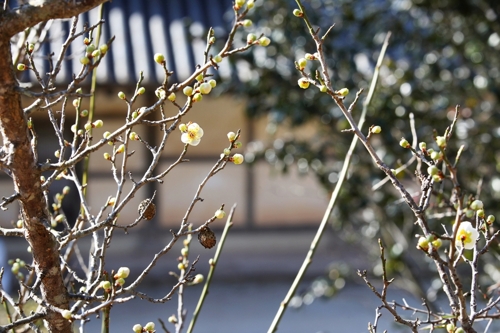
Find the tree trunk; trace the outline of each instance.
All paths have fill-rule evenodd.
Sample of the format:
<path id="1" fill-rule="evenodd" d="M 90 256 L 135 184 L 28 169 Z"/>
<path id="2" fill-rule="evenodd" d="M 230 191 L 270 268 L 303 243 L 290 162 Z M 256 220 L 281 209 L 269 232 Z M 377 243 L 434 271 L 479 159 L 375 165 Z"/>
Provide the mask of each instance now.
<path id="1" fill-rule="evenodd" d="M 32 250 L 37 278 L 41 280 L 41 291 L 43 299 L 50 304 L 59 308 L 68 309 L 69 303 L 60 268 L 59 254 L 57 241 L 49 231 L 50 225 L 40 179 L 41 173 L 38 168 L 31 146 L 29 133 L 21 105 L 20 96 L 16 89 L 17 84 L 14 74 L 9 39 L 0 39 L 0 128 L 3 139 L 4 149 L 7 154 L 5 162 L 7 168 L 11 169 L 15 190 L 20 196 L 21 213 L 24 222 L 25 236 Z M 49 331 L 54 332 L 71 332 L 71 324 L 58 313 L 50 311 L 46 317 Z"/>

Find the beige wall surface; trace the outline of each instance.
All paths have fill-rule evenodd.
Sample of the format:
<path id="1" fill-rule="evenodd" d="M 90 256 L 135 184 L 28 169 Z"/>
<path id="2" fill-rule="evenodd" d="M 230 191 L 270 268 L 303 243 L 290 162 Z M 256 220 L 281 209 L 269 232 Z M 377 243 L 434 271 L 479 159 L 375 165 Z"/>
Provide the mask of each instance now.
<path id="1" fill-rule="evenodd" d="M 296 168 L 291 168 L 288 174 L 284 174 L 271 173 L 270 166 L 263 162 L 258 164 L 254 167 L 255 177 L 255 222 L 257 226 L 261 227 L 277 225 L 284 225 L 288 226 L 310 224 L 319 224 L 322 218 L 328 203 L 328 199 L 325 192 L 311 175 L 299 175 Z"/>
<path id="2" fill-rule="evenodd" d="M 235 202 L 238 206 L 234 218 L 235 226 L 243 226 L 245 221 L 246 208 L 245 177 L 245 166 L 228 163 L 226 168 L 208 180 L 202 191 L 200 196 L 203 200 L 196 203 L 189 217 L 189 222 L 196 226 L 201 224 L 213 216 L 216 210 L 220 208 L 221 204 L 225 204 L 225 209 L 227 213 Z M 159 189 L 158 196 L 161 200 L 158 205 L 159 210 L 158 214 L 159 222 L 163 225 L 171 227 L 179 225 L 187 210 L 194 198 L 199 185 L 204 179 L 214 164 L 209 162 L 195 162 L 180 165 L 173 170 L 165 179 L 164 184 L 159 185 Z M 222 222 L 218 225 L 223 226 Z"/>

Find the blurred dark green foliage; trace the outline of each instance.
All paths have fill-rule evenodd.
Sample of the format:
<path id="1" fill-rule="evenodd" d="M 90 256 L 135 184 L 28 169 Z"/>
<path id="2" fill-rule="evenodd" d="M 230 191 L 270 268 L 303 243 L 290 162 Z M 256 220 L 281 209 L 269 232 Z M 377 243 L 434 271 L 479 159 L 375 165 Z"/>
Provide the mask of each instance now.
<path id="1" fill-rule="evenodd" d="M 453 162 L 460 145 L 466 145 L 458 167 L 458 177 L 463 190 L 473 196 L 480 192 L 487 214 L 499 214 L 496 202 L 500 197 L 500 112 L 497 101 L 500 95 L 500 3 L 496 0 L 437 0 L 433 1 L 419 0 L 314 0 L 304 1 L 310 21 L 324 32 L 332 23 L 336 24 L 327 38 L 325 52 L 334 89 L 349 88 L 351 92 L 346 99 L 348 105 L 359 88 L 366 90 L 354 113 L 355 119 L 359 118 L 362 103 L 372 78 L 374 66 L 386 32 L 392 31 L 389 48 L 381 70 L 380 82 L 368 113 L 367 127 L 373 124 L 382 126 L 382 132 L 373 138 L 373 144 L 387 165 L 396 168 L 410 159 L 411 153 L 397 144 L 403 135 L 412 143 L 409 114 L 414 113 L 418 140 L 427 142 L 428 148 L 438 149 L 433 140 L 433 129 L 441 136 L 453 120 L 455 105 L 461 105 L 460 116 L 446 154 Z M 315 53 L 315 46 L 302 19 L 295 17 L 292 12 L 297 6 L 294 1 L 267 0 L 258 2 L 251 17 L 255 21 L 251 31 L 263 32 L 273 40 L 268 48 L 257 48 L 235 61 L 247 60 L 253 70 L 246 81 L 233 88 L 249 97 L 248 116 L 268 118 L 269 141 L 248 146 L 247 161 L 264 159 L 275 168 L 284 172 L 293 166 L 303 173 L 313 173 L 329 193 L 333 188 L 353 134 L 340 131 L 349 127 L 330 97 L 312 86 L 305 91 L 296 85 L 300 75 L 293 64 L 307 52 Z M 374 192 L 370 188 L 385 176 L 373 165 L 367 152 L 360 144 L 332 220 L 332 227 L 343 237 L 364 246 L 374 257 L 378 255 L 376 238 L 381 237 L 387 247 L 389 273 L 407 277 L 405 285 L 414 291 L 423 290 L 431 299 L 439 287 L 420 273 L 433 269 L 415 247 L 417 241 L 413 215 L 389 183 Z M 454 217 L 433 220 L 432 214 L 451 212 L 445 201 L 451 194 L 451 183 L 447 181 L 435 187 L 436 192 L 443 191 L 433 201 L 428 213 L 432 230 L 443 234 L 442 224 L 450 228 Z M 293 128 L 314 121 L 317 126 L 309 141 L 294 139 Z M 412 193 L 419 194 L 419 184 L 414 174 L 415 163 L 399 176 Z M 287 127 L 292 134 L 285 138 L 275 135 L 276 129 Z M 318 66 L 310 60 L 306 71 L 313 72 Z M 492 282 L 480 281 L 488 286 Z M 380 273 L 380 267 L 373 270 Z"/>

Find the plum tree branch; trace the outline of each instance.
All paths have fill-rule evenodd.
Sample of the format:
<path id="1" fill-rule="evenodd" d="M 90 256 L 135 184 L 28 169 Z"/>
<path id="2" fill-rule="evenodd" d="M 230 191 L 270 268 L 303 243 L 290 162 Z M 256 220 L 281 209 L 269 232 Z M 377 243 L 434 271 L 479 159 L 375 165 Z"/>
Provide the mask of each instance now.
<path id="1" fill-rule="evenodd" d="M 89 10 L 109 0 L 81 0 L 75 1 L 53 0 L 45 0 L 34 6 L 32 5 L 24 5 L 16 9 L 0 12 L 0 30 L 5 37 L 9 38 L 29 27 L 32 27 L 41 22 L 56 19 L 71 18 Z"/>

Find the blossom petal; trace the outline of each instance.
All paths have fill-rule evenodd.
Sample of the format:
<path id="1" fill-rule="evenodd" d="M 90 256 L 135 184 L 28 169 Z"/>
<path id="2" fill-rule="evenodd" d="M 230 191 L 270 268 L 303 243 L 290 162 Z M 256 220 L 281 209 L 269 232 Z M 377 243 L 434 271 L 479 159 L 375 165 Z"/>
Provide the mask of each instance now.
<path id="1" fill-rule="evenodd" d="M 191 139 L 188 133 L 182 133 L 181 137 L 181 141 L 186 144 L 190 143 L 191 141 Z"/>
<path id="2" fill-rule="evenodd" d="M 200 129 L 200 127 L 197 123 L 193 123 L 188 126 L 188 130 L 189 132 L 193 132 L 197 133 Z"/>
<path id="3" fill-rule="evenodd" d="M 462 245 L 466 249 L 473 249 L 477 240 L 479 237 L 479 232 L 474 228 L 470 222 L 465 221 L 461 223 L 457 231 L 456 239 L 455 241 L 457 248 L 462 248 Z"/>
<path id="4" fill-rule="evenodd" d="M 200 142 L 201 141 L 200 138 L 193 138 L 195 139 L 191 140 L 191 142 L 188 143 L 193 146 L 197 146 Z"/>

